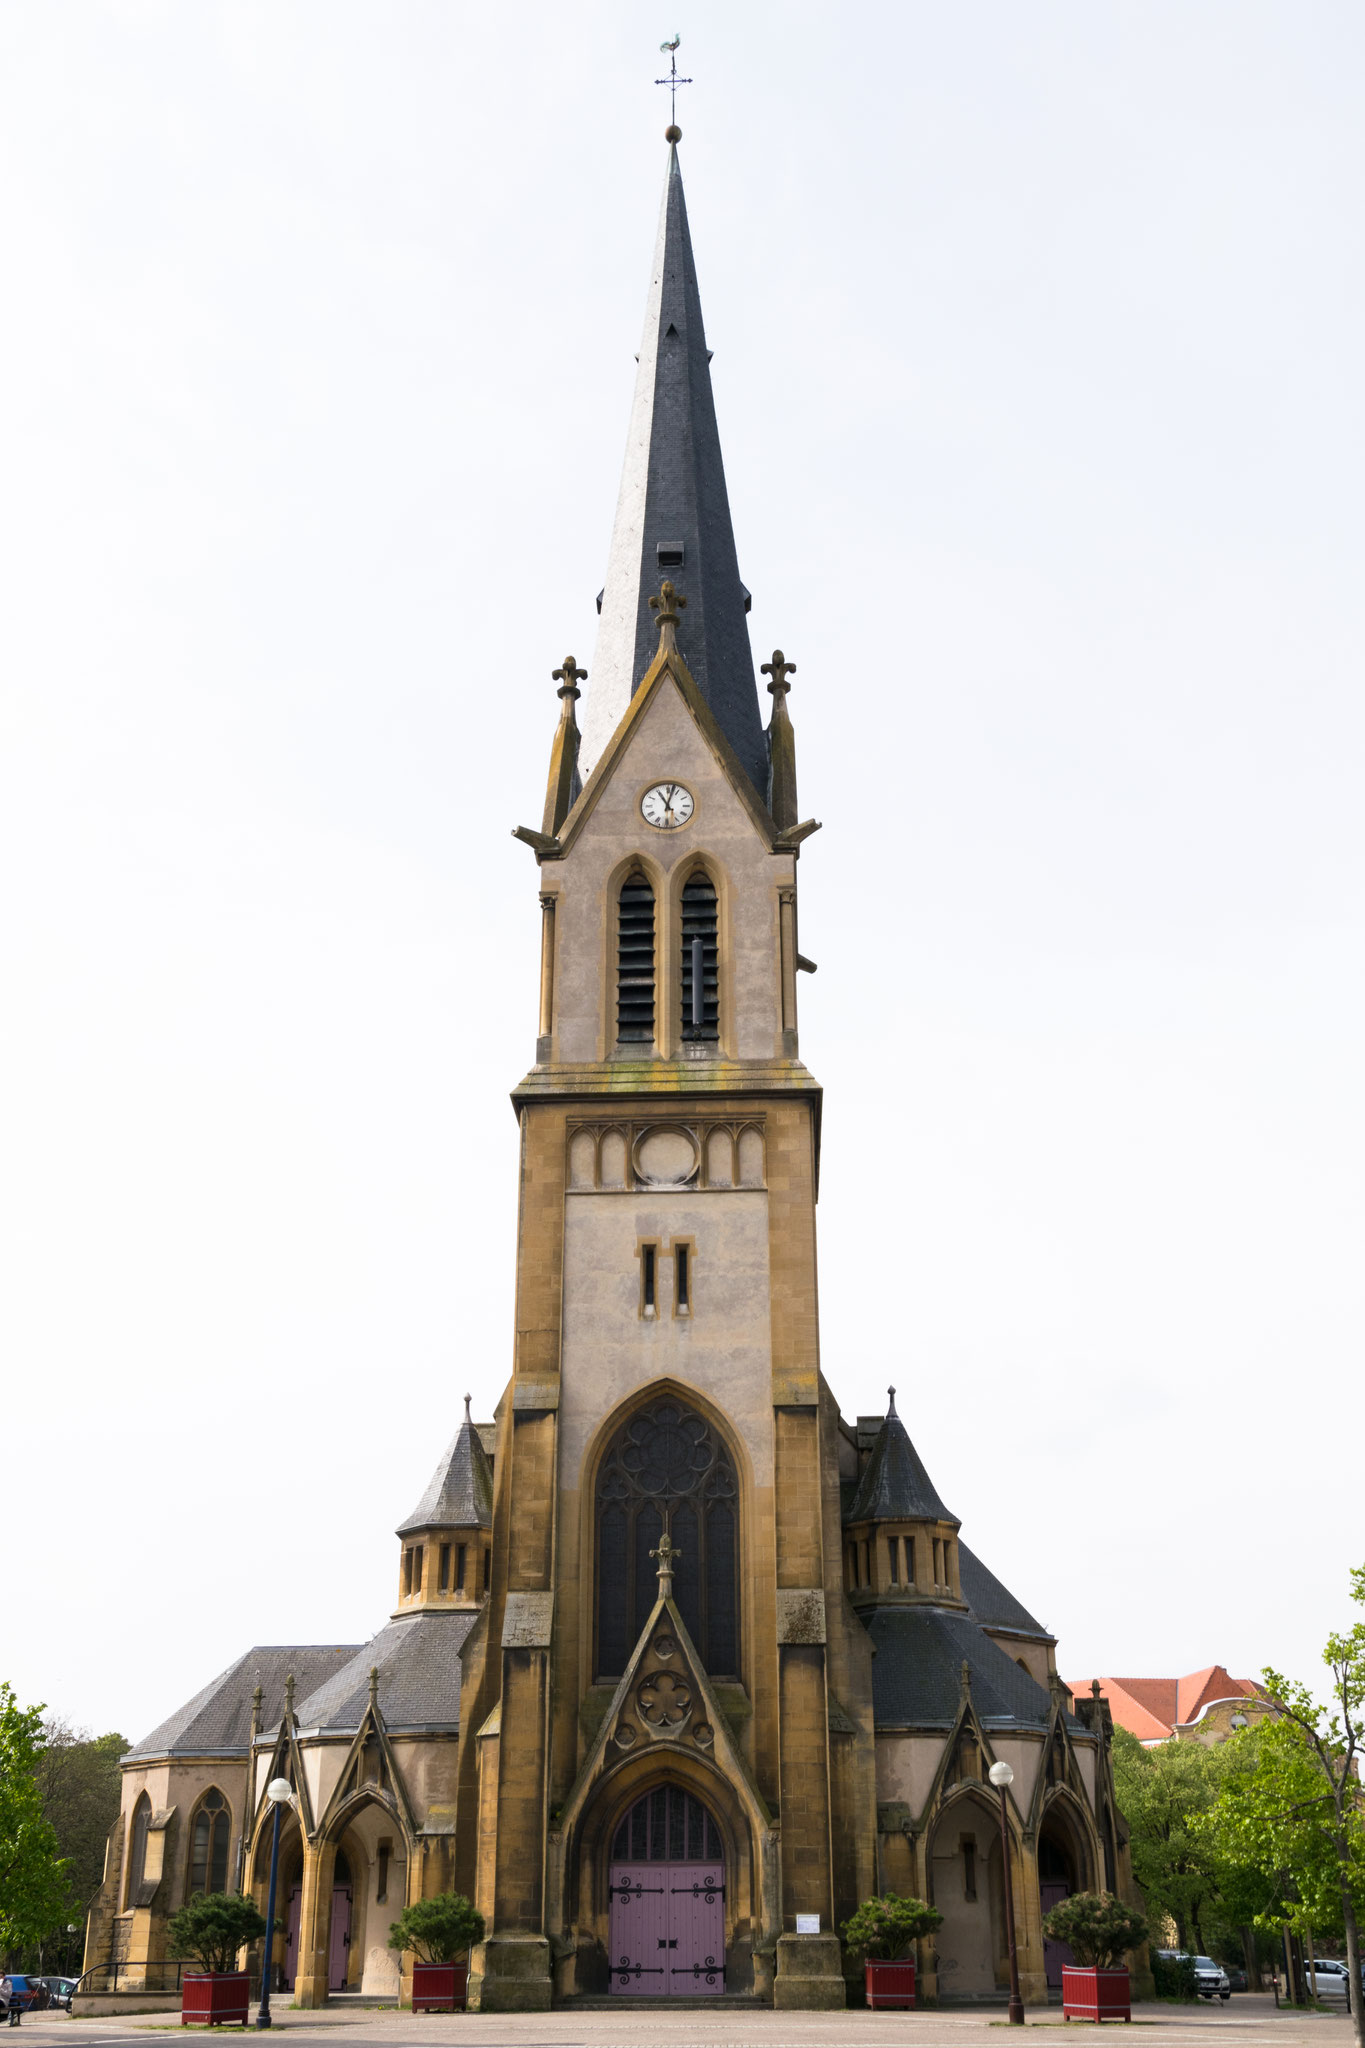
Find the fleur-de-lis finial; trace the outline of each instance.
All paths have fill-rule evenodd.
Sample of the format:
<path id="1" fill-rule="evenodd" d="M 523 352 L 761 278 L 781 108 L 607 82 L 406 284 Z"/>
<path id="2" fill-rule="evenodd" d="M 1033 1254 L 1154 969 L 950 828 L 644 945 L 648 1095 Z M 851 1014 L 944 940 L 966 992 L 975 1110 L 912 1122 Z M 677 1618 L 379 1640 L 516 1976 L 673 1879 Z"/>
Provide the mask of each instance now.
<path id="1" fill-rule="evenodd" d="M 578 683 L 587 679 L 588 671 L 577 667 L 575 658 L 571 653 L 564 657 L 562 666 L 552 671 L 552 678 L 561 684 L 558 695 L 561 699 L 567 697 L 577 699 L 579 695 Z"/>
<path id="2" fill-rule="evenodd" d="M 662 649 L 674 649 L 676 645 L 676 632 L 679 611 L 687 606 L 687 598 L 677 593 L 671 581 L 665 580 L 662 584 L 659 596 L 650 596 L 649 606 L 656 614 L 656 621 L 660 630 L 660 644 Z"/>
<path id="3" fill-rule="evenodd" d="M 670 1596 L 672 1591 L 672 1576 L 675 1563 L 684 1553 L 674 1545 L 666 1529 L 656 1549 L 651 1549 L 649 1556 L 658 1559 L 657 1571 L 661 1596 Z"/>
<path id="4" fill-rule="evenodd" d="M 767 684 L 768 691 L 779 700 L 791 689 L 786 677 L 796 672 L 796 664 L 787 661 L 781 649 L 774 649 L 770 663 L 762 664 L 761 673 L 769 676 L 773 679 Z"/>

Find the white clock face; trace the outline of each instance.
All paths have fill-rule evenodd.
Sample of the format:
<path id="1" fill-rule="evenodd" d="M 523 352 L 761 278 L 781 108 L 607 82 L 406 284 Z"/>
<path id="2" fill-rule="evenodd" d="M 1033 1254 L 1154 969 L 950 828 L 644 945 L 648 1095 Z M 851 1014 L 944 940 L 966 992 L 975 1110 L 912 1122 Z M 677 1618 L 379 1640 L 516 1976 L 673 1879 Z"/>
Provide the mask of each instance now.
<path id="1" fill-rule="evenodd" d="M 694 801 L 692 795 L 682 784 L 675 782 L 662 782 L 650 788 L 641 800 L 642 815 L 651 826 L 663 830 L 674 829 L 687 824 L 694 812 Z"/>

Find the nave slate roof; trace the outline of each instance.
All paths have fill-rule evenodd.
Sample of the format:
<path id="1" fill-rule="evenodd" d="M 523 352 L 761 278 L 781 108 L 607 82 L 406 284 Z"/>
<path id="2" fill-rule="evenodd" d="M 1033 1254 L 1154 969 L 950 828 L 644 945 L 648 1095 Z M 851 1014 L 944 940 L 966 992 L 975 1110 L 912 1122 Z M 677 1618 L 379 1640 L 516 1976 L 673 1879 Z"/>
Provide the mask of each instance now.
<path id="1" fill-rule="evenodd" d="M 470 1421 L 470 1397 L 465 1397 L 465 1419 L 436 1469 L 418 1505 L 396 1531 L 400 1537 L 429 1527 L 491 1527 L 493 1498 L 492 1471 L 478 1426 Z"/>
<path id="2" fill-rule="evenodd" d="M 959 1581 L 973 1618 L 984 1628 L 1038 1637 L 1046 1641 L 1052 1641 L 1050 1634 L 959 1537 L 958 1541 Z"/>
<path id="3" fill-rule="evenodd" d="M 761 799 L 767 794 L 768 762 L 747 628 L 748 594 L 740 579 L 719 438 L 700 300 L 676 147 L 671 145 L 618 504 L 600 610 L 601 618 L 586 696 L 580 760 L 584 777 L 600 758 L 656 653 L 657 629 L 648 604 L 666 576 L 687 599 L 677 631 L 678 651 Z"/>
<path id="4" fill-rule="evenodd" d="M 350 1662 L 362 1646 L 348 1645 L 257 1646 L 248 1650 L 133 1748 L 128 1758 L 176 1753 L 246 1753 L 249 1746 L 253 1689 L 262 1687 L 262 1727 L 276 1726 L 283 1713 L 285 1680 L 292 1672 L 298 1691 L 312 1691 Z"/>

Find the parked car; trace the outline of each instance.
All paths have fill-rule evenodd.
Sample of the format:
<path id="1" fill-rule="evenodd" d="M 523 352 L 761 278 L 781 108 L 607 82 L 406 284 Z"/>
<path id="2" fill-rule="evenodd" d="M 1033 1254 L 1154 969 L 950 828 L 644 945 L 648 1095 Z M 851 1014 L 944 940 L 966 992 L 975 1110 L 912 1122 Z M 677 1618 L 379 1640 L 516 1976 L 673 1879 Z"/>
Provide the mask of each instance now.
<path id="1" fill-rule="evenodd" d="M 1193 1959 L 1195 1967 L 1196 1987 L 1199 1996 L 1211 2000 L 1216 1996 L 1225 2002 L 1231 1997 L 1231 1986 L 1229 1978 L 1222 1966 L 1207 1956 L 1195 1955 Z"/>
<path id="2" fill-rule="evenodd" d="M 1235 1992 L 1246 1992 L 1250 1987 L 1247 1972 L 1241 1965 L 1224 1965 L 1224 1969 L 1229 1981 L 1230 1991 Z"/>
<path id="3" fill-rule="evenodd" d="M 17 2006 L 21 2012 L 33 2010 L 45 2004 L 47 2000 L 46 1987 L 41 1985 L 40 1981 L 23 1974 L 9 1974 L 0 1979 L 0 1991 L 4 1996 L 7 2013 Z"/>
<path id="4" fill-rule="evenodd" d="M 71 2001 L 77 1980 L 64 1976 L 47 1976 L 41 1980 L 48 1990 L 50 2003 L 53 2008 L 70 2011 Z"/>
<path id="5" fill-rule="evenodd" d="M 1311 1981 L 1306 1985 L 1317 1999 L 1341 1998 L 1344 2002 L 1348 1994 L 1349 1974 L 1345 1961 L 1318 1957 L 1310 1968 L 1305 1960 L 1305 1979 Z"/>

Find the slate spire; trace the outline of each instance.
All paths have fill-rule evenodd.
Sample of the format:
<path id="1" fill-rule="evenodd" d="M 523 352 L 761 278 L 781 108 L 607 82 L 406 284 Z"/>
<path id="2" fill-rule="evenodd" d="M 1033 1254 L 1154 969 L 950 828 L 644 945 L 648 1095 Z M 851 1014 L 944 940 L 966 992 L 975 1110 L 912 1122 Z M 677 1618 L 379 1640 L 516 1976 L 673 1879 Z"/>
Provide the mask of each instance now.
<path id="1" fill-rule="evenodd" d="M 679 652 L 761 798 L 767 794 L 768 762 L 746 620 L 749 597 L 740 580 L 713 399 L 707 349 L 674 130 L 670 130 L 669 157 L 628 439 L 583 726 L 582 763 L 589 771 L 605 748 L 656 653 L 656 635 L 647 600 L 667 576 L 689 600 L 678 629 Z"/>
<path id="2" fill-rule="evenodd" d="M 849 1523 L 888 1520 L 922 1520 L 958 1522 L 942 1502 L 895 1408 L 894 1388 L 890 1388 L 888 1413 L 874 1444 L 855 1499 L 843 1520 Z"/>
<path id="3" fill-rule="evenodd" d="M 465 1420 L 436 1469 L 416 1509 L 395 1531 L 400 1536 L 435 1527 L 492 1527 L 492 1471 L 481 1440 L 470 1419 L 470 1398 L 465 1396 Z"/>

